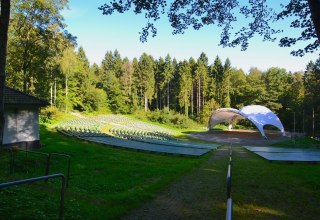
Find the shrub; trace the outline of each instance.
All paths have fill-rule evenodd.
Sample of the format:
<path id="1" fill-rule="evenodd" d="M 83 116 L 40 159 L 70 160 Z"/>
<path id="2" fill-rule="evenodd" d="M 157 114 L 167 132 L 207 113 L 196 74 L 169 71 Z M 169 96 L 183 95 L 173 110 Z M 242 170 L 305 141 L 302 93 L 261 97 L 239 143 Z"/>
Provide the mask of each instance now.
<path id="1" fill-rule="evenodd" d="M 43 123 L 51 123 L 53 119 L 58 118 L 61 114 L 61 113 L 57 107 L 53 106 L 51 106 L 41 109 L 40 114 L 40 122 Z"/>
<path id="2" fill-rule="evenodd" d="M 151 111 L 147 113 L 147 118 L 151 121 L 158 122 L 158 123 L 171 125 L 178 128 L 186 128 L 190 126 L 191 120 L 187 117 L 167 108 L 163 108 L 165 109 L 159 110 Z"/>

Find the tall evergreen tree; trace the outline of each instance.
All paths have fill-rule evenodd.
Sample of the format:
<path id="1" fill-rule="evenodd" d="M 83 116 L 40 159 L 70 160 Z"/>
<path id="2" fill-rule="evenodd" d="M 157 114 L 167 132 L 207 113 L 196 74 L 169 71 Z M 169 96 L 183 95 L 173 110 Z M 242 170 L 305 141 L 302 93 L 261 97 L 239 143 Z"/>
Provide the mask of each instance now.
<path id="1" fill-rule="evenodd" d="M 120 55 L 117 50 L 113 52 L 109 51 L 106 52 L 105 57 L 101 64 L 102 82 L 103 80 L 103 88 L 107 94 L 108 100 L 108 104 L 111 111 L 115 113 L 126 113 L 129 111 L 129 107 L 125 105 L 125 97 L 121 87 L 120 79 L 122 72 L 122 61 Z"/>
<path id="2" fill-rule="evenodd" d="M 132 99 L 133 83 L 133 79 L 134 69 L 132 63 L 127 59 L 129 58 L 125 58 L 123 61 L 121 77 L 120 78 L 121 87 L 125 102 L 131 113 L 133 107 L 132 104 Z"/>
<path id="3" fill-rule="evenodd" d="M 204 104 L 204 100 L 207 83 L 207 69 L 205 65 L 203 63 L 201 59 L 198 59 L 197 62 L 197 66 L 195 71 L 195 75 L 197 83 L 197 91 L 196 95 L 197 105 L 197 114 L 199 115 Z"/>
<path id="4" fill-rule="evenodd" d="M 220 88 L 222 101 L 221 103 L 223 107 L 229 108 L 231 107 L 230 90 L 231 90 L 230 79 L 232 70 L 231 67 L 231 63 L 229 59 L 227 58 L 224 65 L 223 69 L 223 73 L 221 85 L 221 90 Z"/>
<path id="5" fill-rule="evenodd" d="M 167 56 L 165 58 L 162 76 L 162 80 L 160 83 L 160 88 L 161 90 L 165 90 L 166 96 L 166 105 L 170 110 L 170 83 L 173 77 L 174 72 L 174 68 L 172 63 L 171 58 L 169 54 L 167 54 Z"/>
<path id="6" fill-rule="evenodd" d="M 188 110 L 190 103 L 190 98 L 192 90 L 192 81 L 191 68 L 188 62 L 187 61 L 183 61 L 179 66 L 179 77 L 180 82 L 179 95 L 179 103 L 182 108 L 184 108 L 184 113 L 187 117 L 189 110 Z"/>
<path id="7" fill-rule="evenodd" d="M 145 53 L 143 53 L 139 59 L 138 63 L 138 67 L 136 73 L 136 82 L 138 94 L 139 97 L 144 99 L 144 107 L 145 111 L 148 111 L 148 104 L 149 102 L 152 98 L 154 94 L 155 81 L 154 74 L 155 68 L 155 64 L 153 58 Z"/>
<path id="8" fill-rule="evenodd" d="M 155 62 L 156 67 L 155 74 L 155 91 L 156 105 L 156 109 L 162 109 L 164 105 L 163 104 L 163 85 L 162 85 L 164 80 L 163 79 L 164 73 L 163 75 L 164 70 L 165 62 L 163 58 L 161 56 L 158 61 L 157 59 Z"/>
<path id="9" fill-rule="evenodd" d="M 220 105 L 222 104 L 221 84 L 223 79 L 223 74 L 224 72 L 222 63 L 219 57 L 217 55 L 214 61 L 213 65 L 211 65 L 210 72 L 210 76 L 214 78 L 216 83 L 216 98 L 215 98 Z"/>
<path id="10" fill-rule="evenodd" d="M 196 62 L 192 57 L 189 59 L 189 63 L 191 70 L 192 83 L 191 90 L 191 95 L 190 99 L 191 105 L 191 114 L 192 116 L 195 112 L 195 100 L 196 94 L 195 96 L 196 90 L 196 84 L 197 84 L 195 75 L 196 67 Z"/>

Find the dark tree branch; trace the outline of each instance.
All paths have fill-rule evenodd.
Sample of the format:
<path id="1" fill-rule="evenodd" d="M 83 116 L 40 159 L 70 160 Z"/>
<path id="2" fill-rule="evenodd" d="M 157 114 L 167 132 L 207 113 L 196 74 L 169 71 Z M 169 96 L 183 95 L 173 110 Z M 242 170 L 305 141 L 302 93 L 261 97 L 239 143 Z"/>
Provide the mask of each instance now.
<path id="1" fill-rule="evenodd" d="M 292 46 L 298 41 L 307 41 L 309 44 L 304 48 L 290 53 L 297 56 L 302 56 L 306 53 L 311 53 L 319 49 L 320 41 L 320 0 L 290 0 L 281 13 L 277 15 L 272 7 L 268 4 L 266 0 L 251 0 L 245 3 L 239 0 L 177 0 L 171 1 L 169 6 L 167 6 L 168 0 L 161 0 L 157 1 L 151 0 L 112 0 L 98 8 L 103 11 L 103 15 L 110 15 L 116 12 L 121 13 L 128 11 L 132 8 L 136 14 L 144 14 L 147 20 L 147 24 L 140 33 L 140 40 L 143 42 L 147 41 L 148 35 L 156 36 L 158 30 L 154 25 L 154 21 L 160 19 L 160 14 L 167 13 L 168 19 L 173 29 L 173 34 L 183 34 L 190 26 L 196 30 L 206 25 L 216 25 L 222 29 L 220 37 L 220 45 L 234 47 L 240 45 L 242 50 L 246 50 L 249 44 L 249 40 L 256 35 L 260 35 L 264 41 L 275 41 L 278 33 L 282 32 L 282 30 L 276 30 L 271 27 L 272 22 L 292 16 L 295 20 L 291 25 L 291 28 L 297 28 L 302 29 L 301 35 L 297 38 L 289 37 L 285 37 L 280 40 L 280 46 L 284 46 L 288 47 Z M 232 40 L 233 29 L 239 15 L 243 16 L 247 19 L 248 23 L 236 30 Z"/>

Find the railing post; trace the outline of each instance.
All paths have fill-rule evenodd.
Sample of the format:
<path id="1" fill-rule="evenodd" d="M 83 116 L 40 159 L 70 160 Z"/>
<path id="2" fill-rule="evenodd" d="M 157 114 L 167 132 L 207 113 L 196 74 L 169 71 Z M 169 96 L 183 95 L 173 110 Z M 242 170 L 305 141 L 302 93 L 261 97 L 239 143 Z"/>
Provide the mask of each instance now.
<path id="1" fill-rule="evenodd" d="M 46 164 L 45 175 L 49 175 L 50 169 L 50 164 L 51 154 L 48 154 L 46 160 Z M 48 182 L 48 179 L 45 181 Z"/>
<path id="2" fill-rule="evenodd" d="M 71 157 L 70 155 L 66 154 L 54 153 L 50 153 L 50 156 L 53 156 L 54 155 L 67 157 L 68 161 L 67 173 L 66 182 L 66 188 L 70 187 L 69 186 L 70 171 Z"/>
<path id="3" fill-rule="evenodd" d="M 61 179 L 62 178 L 61 188 L 60 193 L 60 201 L 59 216 L 59 220 L 62 220 L 64 215 L 64 204 L 65 188 L 65 177 L 62 173 Z"/>
<path id="4" fill-rule="evenodd" d="M 230 197 L 227 201 L 227 207 L 226 216 L 226 220 L 232 220 L 232 209 L 233 203 L 232 205 L 232 200 Z"/>
<path id="5" fill-rule="evenodd" d="M 227 205 L 226 216 L 226 220 L 232 220 L 232 206 L 231 189 L 232 171 L 232 143 L 230 143 L 229 151 L 230 149 L 229 158 L 228 168 L 227 179 Z"/>
<path id="6" fill-rule="evenodd" d="M 68 160 L 68 164 L 67 173 L 66 188 L 70 187 L 69 186 L 70 171 L 70 168 L 71 158 L 69 155 Z"/>
<path id="7" fill-rule="evenodd" d="M 10 174 L 13 174 L 14 172 L 15 160 L 15 156 L 12 148 L 10 148 L 11 157 L 10 160 Z"/>

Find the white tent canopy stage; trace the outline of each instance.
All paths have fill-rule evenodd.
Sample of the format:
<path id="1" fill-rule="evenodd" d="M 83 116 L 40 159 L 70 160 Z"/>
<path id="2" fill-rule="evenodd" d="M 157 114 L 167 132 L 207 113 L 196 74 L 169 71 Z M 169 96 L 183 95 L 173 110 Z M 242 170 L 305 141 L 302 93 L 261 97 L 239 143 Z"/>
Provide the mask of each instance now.
<path id="1" fill-rule="evenodd" d="M 223 122 L 229 123 L 231 125 L 235 123 L 241 119 L 247 119 L 251 121 L 258 129 L 263 137 L 266 138 L 265 131 L 264 133 L 263 127 L 266 125 L 272 125 L 276 127 L 281 131 L 282 135 L 286 135 L 285 134 L 284 128 L 280 120 L 275 113 L 266 107 L 258 105 L 252 105 L 243 107 L 239 110 L 232 108 L 221 108 L 214 111 L 209 120 L 209 129 L 212 129 L 214 126 Z"/>

